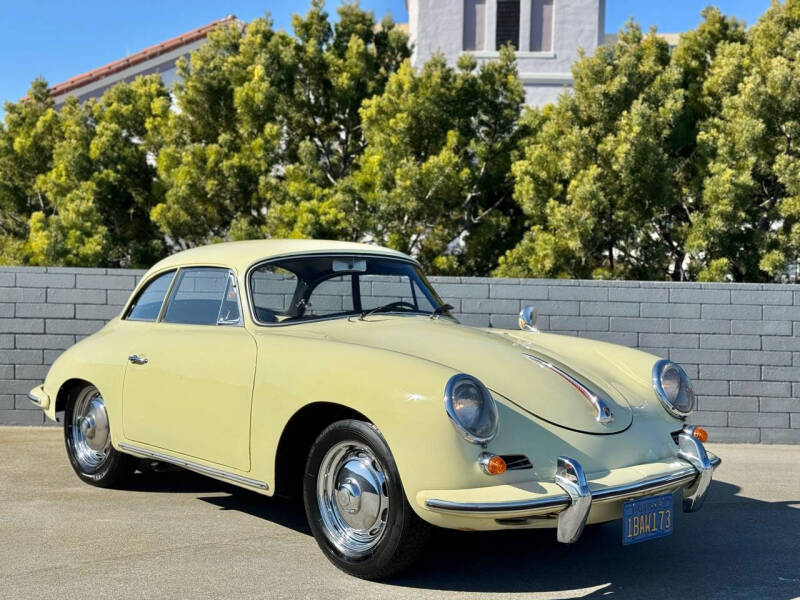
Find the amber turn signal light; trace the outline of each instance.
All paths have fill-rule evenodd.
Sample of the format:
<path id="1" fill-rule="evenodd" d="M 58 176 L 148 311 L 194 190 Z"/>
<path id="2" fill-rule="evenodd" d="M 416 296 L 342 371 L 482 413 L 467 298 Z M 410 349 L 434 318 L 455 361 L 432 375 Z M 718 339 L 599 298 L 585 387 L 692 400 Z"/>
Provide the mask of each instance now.
<path id="1" fill-rule="evenodd" d="M 479 463 L 485 474 L 492 475 L 499 475 L 505 472 L 507 467 L 505 461 L 501 456 L 484 453 L 480 458 Z"/>
<path id="2" fill-rule="evenodd" d="M 695 427 L 692 433 L 693 437 L 704 443 L 708 440 L 708 434 L 706 430 L 700 427 Z"/>

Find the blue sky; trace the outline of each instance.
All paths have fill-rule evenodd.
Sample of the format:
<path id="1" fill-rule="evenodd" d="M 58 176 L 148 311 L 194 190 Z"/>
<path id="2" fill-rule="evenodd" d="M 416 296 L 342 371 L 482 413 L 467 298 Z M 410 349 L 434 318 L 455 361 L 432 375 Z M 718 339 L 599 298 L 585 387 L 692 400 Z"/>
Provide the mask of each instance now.
<path id="1" fill-rule="evenodd" d="M 278 27 L 288 28 L 292 13 L 305 12 L 311 0 L 228 0 L 224 2 L 208 0 L 138 0 L 131 2 L 116 0 L 39 0 L 11 1 L 5 0 L 0 7 L 0 101 L 9 100 L 15 101 L 25 94 L 32 79 L 41 74 L 51 83 L 56 83 L 231 13 L 244 20 L 250 20 L 270 11 Z M 700 12 L 710 0 L 607 0 L 606 32 L 616 32 L 631 15 L 646 29 L 654 23 L 663 32 L 679 32 L 695 27 L 700 19 Z M 716 0 L 713 4 L 751 24 L 769 5 L 769 0 Z M 404 0 L 361 0 L 361 6 L 382 16 L 390 12 L 398 22 L 407 20 Z M 329 0 L 328 6 L 334 8 L 338 3 Z"/>

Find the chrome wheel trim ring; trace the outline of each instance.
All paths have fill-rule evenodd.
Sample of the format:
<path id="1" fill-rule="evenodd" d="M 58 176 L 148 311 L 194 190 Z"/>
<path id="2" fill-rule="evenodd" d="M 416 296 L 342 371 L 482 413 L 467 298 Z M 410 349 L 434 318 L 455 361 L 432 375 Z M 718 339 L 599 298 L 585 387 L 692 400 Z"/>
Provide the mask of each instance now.
<path id="1" fill-rule="evenodd" d="M 317 475 L 317 501 L 326 537 L 337 550 L 350 557 L 357 558 L 367 555 L 381 540 L 385 532 L 389 513 L 389 487 L 384 469 L 371 449 L 361 442 L 345 441 L 332 446 L 324 456 Z"/>
<path id="2" fill-rule="evenodd" d="M 70 434 L 75 458 L 82 470 L 88 473 L 93 473 L 100 469 L 108 458 L 110 446 L 110 432 L 107 414 L 103 398 L 96 388 L 90 387 L 83 390 L 75 402 L 72 413 Z"/>

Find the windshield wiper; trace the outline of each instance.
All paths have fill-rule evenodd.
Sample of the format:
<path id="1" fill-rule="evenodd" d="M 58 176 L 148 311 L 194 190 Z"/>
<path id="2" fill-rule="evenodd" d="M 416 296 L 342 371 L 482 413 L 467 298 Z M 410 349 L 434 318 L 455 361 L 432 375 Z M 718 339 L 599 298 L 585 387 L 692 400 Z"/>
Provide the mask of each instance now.
<path id="1" fill-rule="evenodd" d="M 446 303 L 437 307 L 431 314 L 430 318 L 433 319 L 446 312 L 455 309 L 452 305 Z"/>
<path id="2" fill-rule="evenodd" d="M 396 310 L 405 310 L 411 312 L 417 312 L 417 308 L 407 302 L 401 301 L 397 301 L 378 306 L 361 312 L 360 320 L 364 320 L 366 317 L 376 313 L 393 311 Z"/>

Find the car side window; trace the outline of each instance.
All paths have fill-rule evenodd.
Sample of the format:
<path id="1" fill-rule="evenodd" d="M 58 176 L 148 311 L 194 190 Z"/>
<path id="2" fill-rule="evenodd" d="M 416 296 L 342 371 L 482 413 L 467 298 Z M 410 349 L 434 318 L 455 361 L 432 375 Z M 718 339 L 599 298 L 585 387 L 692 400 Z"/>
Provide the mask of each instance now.
<path id="1" fill-rule="evenodd" d="M 169 271 L 154 278 L 139 294 L 136 298 L 126 314 L 125 319 L 135 321 L 155 322 L 159 316 L 164 299 L 176 271 Z"/>
<path id="2" fill-rule="evenodd" d="M 203 267 L 181 268 L 169 299 L 163 321 L 170 323 L 206 325 L 241 325 L 241 318 L 237 286 L 231 271 L 225 268 Z"/>
<path id="3" fill-rule="evenodd" d="M 292 309 L 296 294 L 300 291 L 299 282 L 297 275 L 286 269 L 272 265 L 264 265 L 254 270 L 251 276 L 253 307 L 256 316 L 259 321 L 265 323 L 276 323 L 295 313 Z"/>

